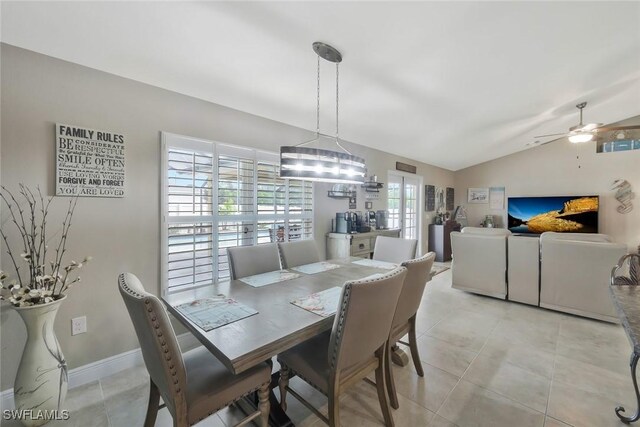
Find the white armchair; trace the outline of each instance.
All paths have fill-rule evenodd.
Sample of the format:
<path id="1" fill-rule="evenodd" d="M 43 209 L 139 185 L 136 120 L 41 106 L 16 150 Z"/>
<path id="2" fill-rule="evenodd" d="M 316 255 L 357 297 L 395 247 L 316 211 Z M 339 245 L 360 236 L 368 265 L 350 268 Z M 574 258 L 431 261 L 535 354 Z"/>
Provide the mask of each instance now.
<path id="1" fill-rule="evenodd" d="M 511 232 L 505 229 L 466 227 L 460 232 L 451 232 L 451 240 L 453 257 L 452 266 L 452 287 L 467 291 L 502 299 L 506 299 L 507 291 L 507 282 L 506 278 L 507 266 L 507 239 Z"/>
<path id="2" fill-rule="evenodd" d="M 612 243 L 609 236 L 600 234 L 563 233 L 547 232 L 540 237 L 541 251 L 541 279 L 540 306 L 551 309 L 617 323 L 618 319 L 609 292 L 610 273 L 620 257 L 626 253 L 627 249 L 625 245 Z"/>

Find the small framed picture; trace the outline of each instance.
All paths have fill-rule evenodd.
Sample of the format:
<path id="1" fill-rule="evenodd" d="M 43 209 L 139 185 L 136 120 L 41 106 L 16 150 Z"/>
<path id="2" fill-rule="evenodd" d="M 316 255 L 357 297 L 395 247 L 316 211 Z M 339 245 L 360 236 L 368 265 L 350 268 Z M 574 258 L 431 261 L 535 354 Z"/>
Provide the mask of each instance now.
<path id="1" fill-rule="evenodd" d="M 468 188 L 468 203 L 485 204 L 489 202 L 489 188 Z"/>
<path id="2" fill-rule="evenodd" d="M 357 207 L 357 198 L 355 197 L 350 197 L 349 200 L 349 209 L 356 209 Z"/>

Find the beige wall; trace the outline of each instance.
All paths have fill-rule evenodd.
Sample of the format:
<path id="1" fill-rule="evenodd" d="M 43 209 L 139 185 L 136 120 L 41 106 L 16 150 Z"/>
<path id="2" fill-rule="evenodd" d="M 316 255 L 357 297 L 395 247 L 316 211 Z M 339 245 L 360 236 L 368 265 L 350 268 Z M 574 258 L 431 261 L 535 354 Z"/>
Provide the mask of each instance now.
<path id="1" fill-rule="evenodd" d="M 126 197 L 121 199 L 80 198 L 68 247 L 73 258 L 91 255 L 95 258 L 82 273 L 83 283 L 72 291 L 58 314 L 56 330 L 70 369 L 136 348 L 136 337 L 116 287 L 117 273 L 128 271 L 136 273 L 151 291 L 158 293 L 160 272 L 159 223 L 160 131 L 164 131 L 278 152 L 280 145 L 295 144 L 310 138 L 310 133 L 304 130 L 119 77 L 3 44 L 1 50 L 1 183 L 13 189 L 20 183 L 45 189 L 49 195 L 54 194 L 54 124 L 58 122 L 118 132 L 126 135 Z M 25 328 L 12 309 L 2 308 L 0 318 L 0 390 L 11 389 L 25 338 Z M 327 184 L 316 184 L 315 231 L 324 253 L 324 234 L 329 231 L 330 219 L 335 212 L 347 210 L 347 201 L 326 198 Z M 412 161 L 360 146 L 350 145 L 355 153 L 366 158 L 370 172 L 385 180 L 389 169 L 394 169 L 396 160 L 417 164 Z M 453 172 L 419 163 L 418 170 L 426 182 L 441 186 L 454 186 Z M 70 318 L 87 315 L 88 333 L 71 337 Z M 374 209 L 386 208 L 386 198 L 383 192 L 379 201 L 374 202 Z M 7 258 L 3 250 L 0 262 L 9 271 Z M 360 193 L 358 209 L 364 210 L 364 199 Z"/>
<path id="2" fill-rule="evenodd" d="M 470 225 L 478 225 L 487 214 L 498 216 L 504 225 L 506 221 L 506 211 L 491 211 L 488 205 L 477 205 L 467 204 L 466 197 L 468 187 L 506 187 L 506 196 L 590 195 L 596 194 L 600 196 L 599 228 L 601 233 L 609 234 L 618 242 L 625 243 L 632 249 L 637 248 L 640 243 L 640 150 L 628 152 L 606 153 L 596 154 L 594 142 L 576 145 L 563 139 L 551 143 L 461 170 L 455 173 L 456 204 L 465 204 Z M 627 214 L 620 214 L 615 210 L 618 205 L 610 188 L 613 181 L 619 178 L 625 179 L 630 182 L 637 196 L 634 202 L 634 210 Z M 640 124 L 640 115 L 622 123 L 623 124 Z"/>

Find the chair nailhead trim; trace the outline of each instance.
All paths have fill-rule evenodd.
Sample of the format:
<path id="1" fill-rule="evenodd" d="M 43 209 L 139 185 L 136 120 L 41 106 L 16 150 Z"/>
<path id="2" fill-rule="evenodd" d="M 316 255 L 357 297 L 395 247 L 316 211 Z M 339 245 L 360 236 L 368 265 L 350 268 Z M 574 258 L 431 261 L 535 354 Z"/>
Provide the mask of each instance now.
<path id="1" fill-rule="evenodd" d="M 124 290 L 131 296 L 138 299 L 143 299 L 143 303 L 147 306 L 147 316 L 151 323 L 153 328 L 156 332 L 157 342 L 165 356 L 164 357 L 166 364 L 165 368 L 169 371 L 174 386 L 173 394 L 175 394 L 174 398 L 179 398 L 182 392 L 180 385 L 180 381 L 178 377 L 178 372 L 174 363 L 172 363 L 172 356 L 171 351 L 166 340 L 160 338 L 164 336 L 160 329 L 160 325 L 157 320 L 157 315 L 151 303 L 152 302 L 148 295 L 141 294 L 131 289 L 128 285 L 124 277 L 124 274 L 121 274 L 118 280 L 120 287 Z M 172 384 L 170 380 L 168 384 Z"/>
<path id="2" fill-rule="evenodd" d="M 350 281 L 345 284 L 343 303 L 340 311 L 340 315 L 336 332 L 336 340 L 333 347 L 330 367 L 331 369 L 335 368 L 337 360 L 337 353 L 340 346 L 344 328 L 345 316 L 347 308 L 348 307 L 350 298 L 352 285 L 357 284 L 364 284 L 392 278 L 402 273 L 400 272 L 391 272 L 379 277 L 371 279 Z"/>

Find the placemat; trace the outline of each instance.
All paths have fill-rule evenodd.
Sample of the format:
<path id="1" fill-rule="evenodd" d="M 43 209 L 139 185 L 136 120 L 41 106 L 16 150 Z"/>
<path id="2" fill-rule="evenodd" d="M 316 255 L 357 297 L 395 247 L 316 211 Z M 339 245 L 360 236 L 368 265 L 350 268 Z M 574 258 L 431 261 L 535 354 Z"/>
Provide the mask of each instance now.
<path id="1" fill-rule="evenodd" d="M 363 260 L 354 261 L 351 263 L 365 266 L 370 267 L 385 269 L 391 270 L 398 267 L 398 264 L 383 261 L 368 259 L 361 259 Z"/>
<path id="2" fill-rule="evenodd" d="M 288 280 L 291 280 L 300 277 L 300 274 L 294 273 L 287 270 L 277 270 L 279 271 L 274 271 L 251 276 L 244 277 L 239 280 L 253 287 L 260 287 Z"/>
<path id="3" fill-rule="evenodd" d="M 290 269 L 303 273 L 308 274 L 314 274 L 335 269 L 342 267 L 338 264 L 334 264 L 324 261 L 319 262 L 298 266 Z"/>
<path id="4" fill-rule="evenodd" d="M 175 307 L 178 310 L 199 327 L 207 332 L 214 329 L 256 314 L 259 312 L 221 294 L 215 297 L 199 299 L 192 302 L 179 305 Z"/>
<path id="5" fill-rule="evenodd" d="M 316 293 L 291 301 L 291 303 L 303 309 L 323 317 L 328 317 L 336 313 L 342 291 L 342 287 L 335 287 Z"/>

